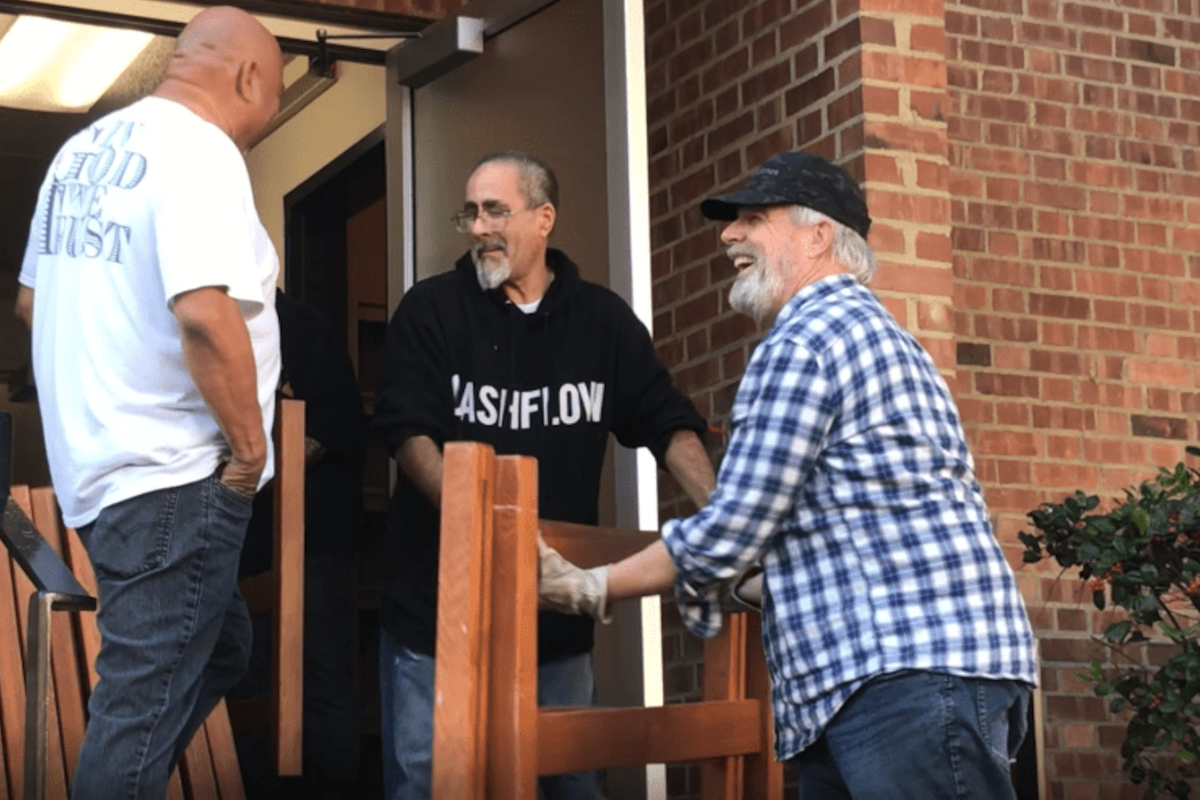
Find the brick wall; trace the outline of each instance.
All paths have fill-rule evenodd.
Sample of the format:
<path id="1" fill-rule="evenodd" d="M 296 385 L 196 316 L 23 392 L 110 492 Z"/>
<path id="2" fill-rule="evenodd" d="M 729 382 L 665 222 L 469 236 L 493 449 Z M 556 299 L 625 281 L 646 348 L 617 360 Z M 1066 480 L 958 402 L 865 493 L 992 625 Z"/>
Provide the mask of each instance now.
<path id="1" fill-rule="evenodd" d="M 1015 534 L 1025 526 L 1024 513 L 1045 499 L 1057 500 L 1077 488 L 1107 497 L 1184 457 L 1183 444 L 1199 439 L 1200 347 L 1200 110 L 1200 4 L 1194 0 L 1122 0 L 1071 2 L 1045 0 L 974 0 L 946 3 L 949 156 L 952 192 L 955 340 L 959 371 L 958 400 L 1002 541 L 1018 564 Z M 1141 796 L 1118 774 L 1123 727 L 1075 676 L 1081 662 L 1107 655 L 1089 639 L 1110 621 L 1079 597 L 1077 581 L 1054 570 L 1023 570 L 1021 578 L 1042 642 L 1046 765 L 1049 797 Z"/>
<path id="2" fill-rule="evenodd" d="M 697 208 L 701 197 L 738 183 L 766 156 L 782 149 L 809 148 L 844 163 L 864 182 L 875 223 L 871 239 L 883 265 L 875 287 L 892 311 L 930 350 L 955 392 L 1002 543 L 1020 578 L 1043 648 L 1045 798 L 1140 797 L 1120 773 L 1117 749 L 1124 729 L 1074 676 L 1088 659 L 1105 656 L 1089 639 L 1107 621 L 1080 598 L 1073 577 L 1022 566 L 1017 539 L 1028 510 L 1079 488 L 1107 496 L 1183 457 L 1183 444 L 1200 439 L 1200 311 L 1200 0 L 847 0 L 745 2 L 646 0 L 646 17 L 655 333 L 660 355 L 714 426 L 724 427 L 740 374 L 761 331 L 726 307 L 732 269 L 720 252 L 717 225 L 704 223 Z M 683 634 L 671 603 L 664 609 L 668 696 L 681 701 L 698 695 L 700 649 Z M 671 771 L 672 797 L 695 797 L 694 772 Z M 675 488 L 663 479 L 664 517 L 688 511 Z"/>

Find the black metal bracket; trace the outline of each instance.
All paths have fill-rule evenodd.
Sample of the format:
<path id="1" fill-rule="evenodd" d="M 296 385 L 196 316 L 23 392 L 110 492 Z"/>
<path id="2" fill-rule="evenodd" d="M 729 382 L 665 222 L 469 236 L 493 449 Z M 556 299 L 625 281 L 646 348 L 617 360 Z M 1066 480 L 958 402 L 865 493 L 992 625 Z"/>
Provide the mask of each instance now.
<path id="1" fill-rule="evenodd" d="M 9 497 L 3 510 L 3 522 L 0 526 L 0 539 L 12 557 L 39 592 L 52 594 L 56 598 L 52 607 L 56 610 L 91 611 L 96 610 L 96 600 L 83 589 L 74 576 L 16 503 L 14 498 Z"/>
<path id="2" fill-rule="evenodd" d="M 330 53 L 328 42 L 334 40 L 394 39 L 402 39 L 421 38 L 421 33 L 416 31 L 406 32 L 382 32 L 375 34 L 352 34 L 330 35 L 323 29 L 318 29 L 316 33 L 317 45 L 317 54 L 311 57 L 310 71 L 324 78 L 331 78 L 336 77 L 334 66 L 336 59 Z"/>
<path id="3" fill-rule="evenodd" d="M 0 545 L 4 546 L 38 591 L 55 595 L 55 609 L 89 611 L 96 609 L 96 601 L 79 584 L 74 576 L 10 495 L 12 424 L 11 415 L 3 411 L 0 415 L 0 504 Z"/>

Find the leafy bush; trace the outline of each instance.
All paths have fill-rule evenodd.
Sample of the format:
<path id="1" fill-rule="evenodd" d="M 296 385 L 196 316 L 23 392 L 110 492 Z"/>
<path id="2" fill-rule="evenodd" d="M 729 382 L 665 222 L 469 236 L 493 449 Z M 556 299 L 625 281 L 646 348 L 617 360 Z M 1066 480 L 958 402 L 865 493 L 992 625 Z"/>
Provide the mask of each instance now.
<path id="1" fill-rule="evenodd" d="M 1170 648 L 1171 658 L 1159 668 L 1140 666 L 1142 660 L 1129 657 L 1130 665 L 1106 674 L 1096 660 L 1083 678 L 1093 682 L 1096 696 L 1111 697 L 1109 708 L 1113 713 L 1125 710 L 1132 712 L 1120 754 L 1134 784 L 1147 784 L 1147 800 L 1164 794 L 1179 798 L 1189 797 L 1189 786 L 1174 761 L 1188 765 L 1200 760 L 1200 474 L 1181 463 L 1173 470 L 1162 469 L 1156 479 L 1144 483 L 1107 512 L 1098 512 L 1099 498 L 1078 492 L 1060 504 L 1046 504 L 1028 515 L 1038 533 L 1020 533 L 1026 563 L 1052 557 L 1064 568 L 1078 568 L 1097 608 L 1104 611 L 1108 600 L 1126 612 L 1124 618 L 1108 627 L 1102 639 L 1116 651 L 1128 656 L 1130 647 L 1144 647 L 1156 633 Z"/>

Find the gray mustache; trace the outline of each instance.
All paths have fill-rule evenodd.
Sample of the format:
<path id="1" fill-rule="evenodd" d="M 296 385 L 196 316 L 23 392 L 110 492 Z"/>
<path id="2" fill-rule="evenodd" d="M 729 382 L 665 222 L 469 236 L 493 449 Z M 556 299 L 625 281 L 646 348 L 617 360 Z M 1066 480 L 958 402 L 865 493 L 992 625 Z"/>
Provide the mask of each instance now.
<path id="1" fill-rule="evenodd" d="M 477 254 L 490 250 L 502 251 L 506 250 L 506 243 L 499 241 L 483 241 L 474 244 L 472 247 L 472 251 Z"/>

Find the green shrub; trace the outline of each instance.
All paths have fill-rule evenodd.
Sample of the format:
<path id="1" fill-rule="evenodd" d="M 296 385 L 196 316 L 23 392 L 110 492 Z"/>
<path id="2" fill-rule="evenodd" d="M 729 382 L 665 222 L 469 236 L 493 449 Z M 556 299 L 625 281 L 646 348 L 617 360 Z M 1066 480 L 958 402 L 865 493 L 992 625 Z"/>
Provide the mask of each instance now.
<path id="1" fill-rule="evenodd" d="M 1147 800 L 1164 795 L 1186 799 L 1191 789 L 1182 775 L 1194 771 L 1186 767 L 1200 759 L 1200 473 L 1181 464 L 1132 490 L 1108 512 L 1098 512 L 1099 498 L 1079 492 L 1058 504 L 1046 504 L 1028 515 L 1037 532 L 1018 534 L 1025 548 L 1024 561 L 1033 563 L 1052 556 L 1063 568 L 1078 568 L 1097 609 L 1104 610 L 1108 601 L 1127 612 L 1104 632 L 1103 640 L 1130 663 L 1106 674 L 1100 663 L 1093 660 L 1090 673 L 1080 677 L 1095 683 L 1095 695 L 1110 698 L 1109 709 L 1114 713 L 1126 710 L 1131 714 L 1121 752 L 1132 782 L 1147 785 Z M 1142 659 L 1129 656 L 1132 648 L 1143 648 L 1153 635 L 1169 644 L 1171 656 L 1161 667 L 1145 667 Z"/>

